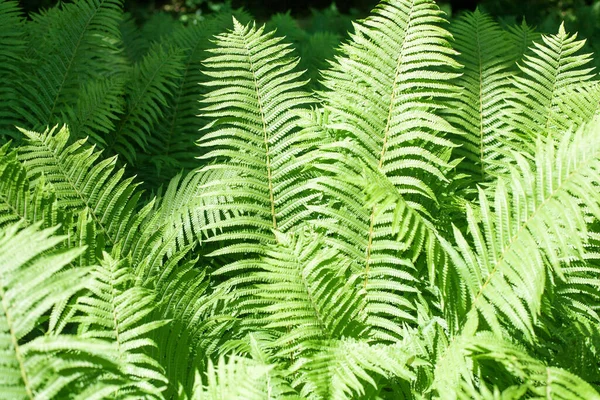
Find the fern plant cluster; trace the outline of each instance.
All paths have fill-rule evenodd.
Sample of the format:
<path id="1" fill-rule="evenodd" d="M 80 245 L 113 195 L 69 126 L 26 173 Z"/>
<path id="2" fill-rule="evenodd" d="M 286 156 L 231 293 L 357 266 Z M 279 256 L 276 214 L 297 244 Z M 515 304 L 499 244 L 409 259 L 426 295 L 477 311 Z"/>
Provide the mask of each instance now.
<path id="1" fill-rule="evenodd" d="M 383 0 L 366 19 L 356 22 L 347 40 L 303 32 L 285 15 L 260 28 L 243 12 L 216 15 L 197 25 L 181 26 L 159 13 L 140 28 L 122 9 L 121 0 L 80 0 L 25 17 L 14 1 L 0 0 L 0 387 L 0 399 L 566 399 L 599 399 L 600 379 L 600 87 L 581 39 L 559 27 L 556 34 L 542 36 L 525 24 L 504 28 L 480 10 L 449 21 L 432 0 Z"/>

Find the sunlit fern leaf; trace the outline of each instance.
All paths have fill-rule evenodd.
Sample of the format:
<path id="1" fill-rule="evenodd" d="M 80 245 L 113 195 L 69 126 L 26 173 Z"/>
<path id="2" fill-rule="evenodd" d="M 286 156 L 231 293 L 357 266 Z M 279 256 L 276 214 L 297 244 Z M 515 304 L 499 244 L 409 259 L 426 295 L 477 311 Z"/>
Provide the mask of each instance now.
<path id="1" fill-rule="evenodd" d="M 25 167 L 31 185 L 35 187 L 43 179 L 54 187 L 59 207 L 75 213 L 87 208 L 100 231 L 104 233 L 107 244 L 113 246 L 126 234 L 133 220 L 131 216 L 136 210 L 141 192 L 137 191 L 133 178 L 123 179 L 124 169 L 116 169 L 116 157 L 100 160 L 100 154 L 93 147 L 85 145 L 85 140 L 80 140 L 68 145 L 69 133 L 68 128 L 64 127 L 59 130 L 54 129 L 39 133 L 31 131 L 21 130 L 27 140 L 18 150 L 18 157 Z"/>
<path id="2" fill-rule="evenodd" d="M 331 91 L 323 93 L 325 105 L 331 110 L 331 127 L 342 131 L 352 142 L 349 150 L 373 169 L 378 168 L 393 179 L 398 187 L 410 193 L 426 193 L 427 182 L 421 182 L 417 179 L 402 181 L 403 175 L 413 175 L 410 170 L 424 168 L 434 175 L 441 175 L 439 171 L 444 169 L 444 163 L 435 159 L 431 160 L 428 153 L 439 154 L 439 146 L 452 146 L 439 135 L 456 131 L 447 122 L 432 112 L 439 107 L 439 101 L 456 95 L 456 88 L 448 81 L 457 74 L 437 72 L 440 67 L 459 67 L 451 58 L 456 52 L 450 48 L 448 41 L 450 34 L 439 25 L 446 22 L 442 17 L 442 13 L 432 1 L 416 0 L 412 1 L 384 1 L 374 11 L 372 15 L 360 24 L 355 25 L 356 34 L 351 35 L 351 40 L 342 46 L 340 55 L 330 70 L 324 71 L 324 84 Z M 418 152 L 415 146 L 421 144 L 425 153 Z"/>
<path id="3" fill-rule="evenodd" d="M 2 374 L 0 381 L 0 399 L 51 398 L 76 381 L 84 382 L 105 373 L 119 372 L 111 359 L 115 354 L 108 342 L 90 341 L 68 335 L 44 336 L 32 332 L 41 322 L 42 318 L 55 304 L 64 300 L 90 285 L 89 267 L 68 268 L 69 264 L 82 252 L 83 248 L 67 249 L 56 249 L 64 240 L 65 236 L 53 236 L 56 228 L 38 230 L 39 224 L 22 229 L 19 223 L 0 229 L 0 293 L 2 308 L 0 315 L 0 347 L 3 355 L 0 359 Z"/>
<path id="4" fill-rule="evenodd" d="M 356 282 L 361 276 L 351 274 L 349 270 L 350 262 L 340 257 L 336 250 L 325 248 L 322 237 L 304 228 L 293 235 L 276 232 L 278 244 L 269 246 L 261 260 L 241 260 L 222 268 L 228 272 L 238 270 L 237 276 L 226 281 L 228 286 L 242 283 L 238 289 L 234 287 L 232 295 L 240 300 L 239 311 L 246 320 L 257 318 L 264 329 L 280 333 L 275 343 L 282 353 L 290 356 L 304 347 L 307 341 L 348 336 L 359 337 L 367 335 L 367 328 L 362 314 L 363 299 Z M 257 285 L 245 288 L 243 283 L 253 280 Z"/>
<path id="5" fill-rule="evenodd" d="M 66 110 L 74 106 L 81 97 L 88 94 L 80 90 L 81 81 L 115 72 L 118 63 L 117 42 L 120 37 L 118 26 L 122 13 L 122 0 L 87 0 L 74 3 L 65 4 L 29 23 L 32 34 L 30 45 L 34 62 L 32 69 L 24 78 L 19 105 L 15 109 L 25 120 L 30 128 L 43 130 L 48 126 L 64 122 Z M 102 112 L 109 113 L 111 108 L 104 108 Z"/>
<path id="6" fill-rule="evenodd" d="M 129 76 L 125 91 L 127 95 L 124 113 L 115 130 L 107 137 L 108 148 L 123 157 L 131 164 L 135 164 L 136 153 L 141 150 L 146 151 L 148 136 L 152 136 L 156 121 L 163 115 L 162 107 L 166 106 L 167 100 L 172 94 L 176 81 L 180 78 L 182 69 L 181 56 L 181 50 L 175 47 L 168 47 L 160 45 L 154 45 L 139 63 L 135 64 Z"/>
<path id="7" fill-rule="evenodd" d="M 210 360 L 205 379 L 198 374 L 195 389 L 190 400 L 223 400 L 227 399 L 236 400 L 262 400 L 267 398 L 286 399 L 300 399 L 297 395 L 289 389 L 277 384 L 268 377 L 275 366 L 261 363 L 250 359 L 237 356 L 231 356 L 227 359 L 221 356 L 216 365 Z"/>
<path id="8" fill-rule="evenodd" d="M 16 150 L 4 155 L 0 148 L 0 228 L 12 222 L 22 221 L 25 226 L 42 220 L 45 227 L 55 226 L 59 223 L 64 222 L 62 213 L 59 212 L 55 194 L 52 187 L 42 179 L 31 190 L 26 170 L 16 157 Z"/>
<path id="9" fill-rule="evenodd" d="M 168 321 L 147 319 L 156 303 L 152 292 L 134 284 L 134 277 L 127 259 L 115 260 L 105 252 L 100 265 L 94 268 L 91 275 L 95 281 L 89 287 L 91 294 L 78 298 L 77 307 L 80 314 L 74 316 L 72 321 L 79 323 L 78 336 L 85 338 L 108 340 L 115 343 L 121 368 L 136 384 L 140 396 L 147 398 L 160 398 L 166 382 L 162 369 L 158 362 L 149 356 L 147 347 L 156 346 L 149 336 L 150 332 L 163 326 Z"/>
<path id="10" fill-rule="evenodd" d="M 559 400 L 600 400 L 600 395 L 591 385 L 575 375 L 561 368 L 549 366 L 525 353 L 522 349 L 504 341 L 499 341 L 497 337 L 489 332 L 485 332 L 477 335 L 466 344 L 466 349 L 470 358 L 484 366 L 486 362 L 498 365 L 505 369 L 507 373 L 514 376 L 528 388 L 528 395 L 536 397 L 548 397 Z M 490 374 L 500 375 L 498 370 L 492 369 Z"/>
<path id="11" fill-rule="evenodd" d="M 416 378 L 410 366 L 414 359 L 414 355 L 407 352 L 398 345 L 372 345 L 367 342 L 349 338 L 334 340 L 317 341 L 306 344 L 304 353 L 300 355 L 290 368 L 290 372 L 297 373 L 292 385 L 300 390 L 301 395 L 305 398 L 312 396 L 317 399 L 344 400 L 363 396 L 368 393 L 367 399 L 375 393 L 381 381 L 387 378 L 411 381 Z"/>
<path id="12" fill-rule="evenodd" d="M 466 13 L 452 23 L 450 30 L 454 37 L 454 48 L 460 53 L 456 60 L 464 65 L 463 73 L 456 80 L 456 85 L 463 88 L 460 96 L 454 102 L 448 120 L 461 129 L 453 141 L 461 145 L 454 150 L 456 157 L 465 158 L 458 166 L 459 171 L 470 175 L 472 182 L 484 182 L 493 178 L 493 161 L 501 157 L 496 148 L 502 144 L 498 139 L 502 124 L 501 115 L 505 105 L 505 93 L 510 85 L 512 48 L 507 46 L 508 36 L 489 15 L 477 10 L 472 13 Z"/>
<path id="13" fill-rule="evenodd" d="M 510 179 L 500 181 L 487 193 L 480 191 L 480 215 L 476 216 L 471 206 L 467 206 L 467 219 L 473 243 L 471 247 L 460 231 L 455 229 L 458 252 L 447 246 L 456 270 L 461 277 L 467 290 L 469 314 L 480 313 L 495 334 L 500 335 L 503 326 L 522 333 L 527 341 L 532 341 L 534 337 L 533 327 L 540 312 L 548 274 L 552 274 L 555 279 L 565 279 L 563 264 L 584 257 L 584 244 L 588 241 L 587 215 L 591 213 L 596 219 L 600 214 L 600 196 L 588 189 L 600 184 L 600 130 L 596 122 L 574 132 L 568 130 L 559 141 L 538 139 L 536 155 L 533 164 L 515 152 L 517 167 L 512 169 Z M 472 314 L 462 318 L 473 318 Z"/>
<path id="14" fill-rule="evenodd" d="M 571 127 L 573 123 L 580 124 L 582 116 L 578 115 L 577 110 L 589 108 L 587 96 L 583 95 L 570 99 L 576 107 L 572 110 L 559 106 L 561 97 L 567 92 L 576 90 L 584 93 L 590 89 L 594 90 L 594 86 L 586 85 L 594 76 L 591 72 L 594 68 L 588 68 L 591 60 L 590 54 L 576 54 L 585 44 L 585 40 L 576 40 L 577 35 L 569 35 L 561 24 L 557 35 L 542 36 L 542 42 L 534 42 L 530 49 L 531 53 L 525 55 L 519 66 L 523 74 L 514 78 L 514 90 L 510 92 L 507 99 L 508 105 L 505 118 L 509 130 L 517 133 L 523 138 L 523 142 L 531 151 L 535 150 L 535 138 L 539 135 L 545 135 L 549 133 L 557 134 Z M 592 105 L 593 110 L 598 109 Z"/>
<path id="15" fill-rule="evenodd" d="M 432 219 L 436 208 L 436 194 L 447 179 L 449 150 L 455 146 L 443 135 L 459 132 L 436 113 L 448 99 L 456 96 L 456 88 L 451 82 L 458 74 L 440 71 L 459 67 L 452 57 L 456 54 L 449 44 L 450 34 L 440 26 L 446 21 L 433 1 L 411 1 L 383 1 L 364 22 L 355 24 L 355 32 L 343 46 L 331 68 L 323 72 L 325 91 L 321 94 L 326 108 L 330 114 L 327 128 L 337 133 L 338 139 L 322 147 L 313 164 L 323 175 L 309 182 L 310 189 L 325 194 L 326 203 L 308 207 L 321 216 L 315 223 L 332 233 L 330 242 L 357 262 L 363 272 L 364 284 L 368 284 L 371 268 L 395 270 L 400 274 L 408 274 L 407 263 L 413 256 L 402 253 L 413 245 L 422 250 L 421 243 L 400 243 L 395 240 L 391 228 L 392 216 L 389 209 L 365 208 L 363 170 L 380 171 L 406 200 L 406 204 L 420 216 L 407 227 L 408 232 L 417 232 L 423 227 L 422 218 Z M 387 316 L 381 319 L 387 330 L 395 325 Z M 434 269 L 429 259 L 429 271 Z"/>
<path id="16" fill-rule="evenodd" d="M 263 34 L 265 28 L 244 27 L 235 19 L 233 32 L 217 36 L 215 49 L 211 50 L 214 55 L 205 61 L 206 74 L 213 79 L 205 84 L 211 89 L 205 99 L 202 115 L 215 121 L 208 126 L 212 129 L 202 137 L 200 145 L 210 150 L 203 158 L 217 161 L 202 170 L 226 170 L 236 173 L 229 181 L 215 180 L 205 184 L 202 196 L 207 197 L 231 196 L 233 201 L 224 205 L 219 205 L 219 209 L 244 214 L 218 224 L 225 232 L 216 239 L 230 241 L 245 239 L 241 247 L 224 247 L 225 251 L 236 252 L 252 248 L 254 242 L 271 243 L 275 240 L 271 230 L 278 228 L 284 230 L 294 227 L 296 215 L 301 212 L 308 199 L 301 187 L 303 174 L 302 170 L 307 160 L 301 157 L 305 151 L 301 135 L 294 135 L 298 130 L 296 123 L 298 118 L 294 111 L 305 107 L 314 101 L 303 88 L 305 83 L 299 79 L 302 72 L 292 72 L 298 61 L 285 56 L 293 50 L 271 33 Z M 208 225 L 207 229 L 214 229 L 217 225 Z"/>
<path id="17" fill-rule="evenodd" d="M 215 227 L 210 234 L 217 234 L 216 226 L 221 222 L 235 217 L 238 213 L 225 210 L 219 210 L 218 205 L 233 201 L 232 196 L 226 195 L 212 198 L 207 196 L 202 196 L 202 187 L 208 182 L 219 180 L 225 181 L 237 177 L 228 171 L 220 170 L 203 172 L 193 171 L 186 174 L 177 174 L 171 179 L 163 195 L 158 197 L 152 220 L 144 225 L 144 229 L 152 230 L 164 226 L 177 231 L 175 244 L 178 248 L 196 242 L 201 243 L 209 234 L 203 230 L 206 226 L 211 225 Z"/>
<path id="18" fill-rule="evenodd" d="M 2 99 L 0 106 L 0 145 L 6 138 L 17 137 L 14 126 L 17 122 L 12 108 L 18 100 L 17 84 L 19 71 L 22 67 L 26 48 L 24 21 L 18 2 L 1 0 L 0 3 L 0 50 L 0 79 L 3 83 L 0 87 L 0 99 Z"/>

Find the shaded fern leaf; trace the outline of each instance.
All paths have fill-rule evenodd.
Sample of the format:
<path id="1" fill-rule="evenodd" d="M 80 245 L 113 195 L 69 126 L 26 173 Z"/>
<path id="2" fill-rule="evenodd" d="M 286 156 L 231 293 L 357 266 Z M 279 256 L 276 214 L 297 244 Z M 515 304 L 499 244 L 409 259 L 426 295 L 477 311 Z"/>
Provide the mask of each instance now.
<path id="1" fill-rule="evenodd" d="M 258 284 L 246 292 L 242 290 L 235 291 L 233 295 L 244 300 L 239 308 L 242 314 L 246 313 L 250 316 L 257 313 L 259 318 L 263 315 L 263 329 L 279 331 L 280 336 L 275 340 L 275 344 L 282 354 L 290 355 L 302 349 L 307 341 L 348 336 L 359 337 L 366 335 L 367 326 L 361 313 L 363 300 L 355 282 L 361 277 L 351 274 L 349 262 L 340 257 L 336 250 L 325 248 L 321 237 L 308 230 L 300 230 L 293 235 L 288 235 L 276 232 L 279 244 L 271 246 L 266 252 L 263 259 L 254 261 L 259 270 L 248 276 L 240 270 L 239 281 L 252 279 Z M 253 260 L 244 260 L 235 264 L 227 265 L 226 270 L 252 265 Z M 233 284 L 237 280 L 233 278 L 226 283 Z"/>
<path id="2" fill-rule="evenodd" d="M 17 121 L 12 110 L 18 103 L 18 89 L 17 85 L 20 70 L 23 66 L 23 60 L 26 52 L 25 27 L 24 20 L 18 2 L 1 0 L 0 3 L 0 81 L 4 83 L 0 87 L 0 98 L 2 101 L 0 104 L 0 145 L 6 138 L 17 137 L 14 127 Z"/>
<path id="3" fill-rule="evenodd" d="M 148 153 L 143 162 L 147 164 L 153 164 L 156 169 L 153 180 L 159 182 L 169 179 L 178 173 L 182 169 L 186 172 L 201 166 L 201 162 L 195 158 L 201 154 L 201 150 L 194 144 L 201 138 L 200 129 L 207 123 L 204 119 L 198 117 L 198 102 L 206 90 L 200 83 L 206 81 L 206 75 L 201 72 L 203 62 L 210 54 L 207 50 L 213 46 L 209 39 L 232 25 L 231 20 L 227 22 L 218 17 L 213 17 L 199 24 L 177 29 L 164 40 L 182 50 L 182 67 L 181 76 L 175 82 L 175 88 L 172 95 L 168 100 L 167 107 L 163 107 L 163 114 L 156 126 L 156 132 L 148 138 Z"/>
<path id="4" fill-rule="evenodd" d="M 515 51 L 510 54 L 512 62 L 520 62 L 525 54 L 529 54 L 529 49 L 534 41 L 538 41 L 542 35 L 533 27 L 528 25 L 525 19 L 523 19 L 520 25 L 509 25 L 505 28 L 509 35 L 510 42 L 511 42 Z"/>
<path id="5" fill-rule="evenodd" d="M 78 99 L 85 102 L 80 96 L 89 94 L 81 91 L 81 82 L 91 78 L 98 77 L 120 70 L 116 43 L 120 37 L 118 25 L 122 15 L 120 0 L 87 0 L 65 5 L 33 20 L 31 43 L 33 50 L 34 69 L 25 79 L 22 86 L 21 101 L 15 109 L 32 129 L 44 129 L 55 124 L 64 122 L 68 116 L 67 111 L 76 104 Z M 110 112 L 110 107 L 102 110 L 105 114 Z M 38 38 L 37 34 L 41 35 L 42 39 Z"/>
<path id="6" fill-rule="evenodd" d="M 135 164 L 137 151 L 146 151 L 148 138 L 152 136 L 156 121 L 163 115 L 162 107 L 166 106 L 167 100 L 172 94 L 176 82 L 180 77 L 182 67 L 181 60 L 181 50 L 174 47 L 165 48 L 161 45 L 154 45 L 139 63 L 133 66 L 126 88 L 127 93 L 125 110 L 116 130 L 112 131 L 107 140 L 109 150 L 122 156 L 131 164 Z"/>
<path id="7" fill-rule="evenodd" d="M 489 372 L 498 376 L 503 372 L 514 376 L 516 382 L 527 382 L 523 386 L 527 387 L 529 395 L 540 397 L 551 395 L 553 399 L 568 400 L 600 399 L 600 394 L 589 384 L 577 376 L 561 368 L 546 365 L 542 362 L 528 355 L 521 349 L 506 342 L 498 341 L 497 336 L 483 333 L 470 340 L 466 348 L 470 357 L 485 367 L 486 362 L 502 366 Z M 503 367 L 505 371 L 499 371 Z"/>
<path id="8" fill-rule="evenodd" d="M 98 145 L 102 148 L 106 146 L 106 138 L 116 127 L 119 115 L 124 109 L 124 102 L 123 97 L 124 88 L 122 76 L 106 78 L 102 77 L 95 80 L 88 81 L 86 85 L 81 88 L 81 95 L 75 105 L 67 111 L 70 132 L 75 139 L 89 138 L 90 142 Z"/>

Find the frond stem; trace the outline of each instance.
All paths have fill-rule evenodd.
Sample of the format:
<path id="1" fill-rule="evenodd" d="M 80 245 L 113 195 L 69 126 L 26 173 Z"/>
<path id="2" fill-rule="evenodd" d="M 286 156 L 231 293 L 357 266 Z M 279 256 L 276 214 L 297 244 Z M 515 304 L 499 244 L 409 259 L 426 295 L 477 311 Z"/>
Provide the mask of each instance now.
<path id="1" fill-rule="evenodd" d="M 277 230 L 277 224 L 275 208 L 273 183 L 272 180 L 272 168 L 271 164 L 268 132 L 266 119 L 265 118 L 265 114 L 263 110 L 263 102 L 259 87 L 257 80 L 256 70 L 250 55 L 250 50 L 246 38 L 242 36 L 243 41 L 246 52 L 246 56 L 250 65 L 250 71 L 252 74 L 253 81 L 257 97 L 257 101 L 261 118 L 263 131 L 263 139 L 265 147 L 266 161 L 267 176 L 272 219 L 273 229 Z"/>

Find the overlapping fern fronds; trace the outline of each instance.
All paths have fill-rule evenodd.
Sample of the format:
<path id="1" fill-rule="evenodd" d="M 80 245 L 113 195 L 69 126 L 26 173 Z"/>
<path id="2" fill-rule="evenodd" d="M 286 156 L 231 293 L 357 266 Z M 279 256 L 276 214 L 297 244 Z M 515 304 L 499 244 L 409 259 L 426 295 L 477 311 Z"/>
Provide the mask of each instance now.
<path id="1" fill-rule="evenodd" d="M 336 132 L 339 138 L 321 149 L 315 167 L 324 173 L 309 184 L 314 191 L 326 194 L 330 199 L 326 205 L 316 205 L 310 208 L 322 218 L 314 222 L 332 233 L 330 242 L 358 262 L 363 272 L 363 285 L 367 291 L 374 290 L 372 324 L 381 325 L 383 335 L 391 339 L 401 333 L 393 319 L 414 319 L 414 308 L 407 300 L 401 304 L 387 304 L 381 291 L 398 294 L 410 287 L 410 281 L 420 274 L 435 279 L 434 255 L 437 250 L 425 251 L 430 255 L 427 269 L 418 272 L 411 266 L 426 248 L 436 249 L 435 232 L 427 221 L 433 221 L 438 201 L 436 193 L 447 183 L 446 173 L 451 167 L 448 160 L 453 145 L 445 136 L 458 130 L 436 113 L 446 101 L 456 95 L 456 88 L 451 81 L 458 75 L 450 71 L 460 66 L 452 58 L 455 54 L 449 43 L 450 34 L 443 28 L 442 13 L 432 1 L 381 2 L 371 17 L 356 25 L 350 41 L 342 46 L 336 63 L 324 73 L 324 84 L 327 89 L 322 95 L 325 107 L 330 113 L 328 128 Z M 407 211 L 416 213 L 407 223 L 405 241 L 396 241 L 392 232 L 390 208 L 365 207 L 363 170 L 369 177 L 375 172 L 380 173 L 405 200 Z M 369 286 L 372 278 L 397 282 L 404 281 L 396 287 Z"/>
<path id="2" fill-rule="evenodd" d="M 560 27 L 557 35 L 539 36 L 525 24 L 502 29 L 480 10 L 449 22 L 432 0 L 384 0 L 367 19 L 358 22 L 341 48 L 332 48 L 338 36 L 304 31 L 288 14 L 275 19 L 276 33 L 224 14 L 184 26 L 166 13 L 155 14 L 139 29 L 117 0 L 80 0 L 24 17 L 13 2 L 0 0 L 0 136 L 15 138 L 0 147 L 0 398 L 97 399 L 397 399 L 522 398 L 597 399 L 600 381 L 600 125 L 597 117 L 600 89 L 579 41 Z"/>
<path id="3" fill-rule="evenodd" d="M 600 90 L 592 72 L 593 68 L 589 66 L 591 59 L 591 54 L 576 54 L 584 46 L 585 40 L 577 40 L 577 35 L 569 35 L 561 24 L 557 35 L 542 36 L 542 42 L 534 42 L 530 49 L 531 53 L 525 55 L 519 67 L 523 74 L 513 78 L 514 89 L 507 100 L 509 107 L 506 113 L 505 120 L 510 130 L 525 138 L 521 143 L 527 145 L 533 142 L 538 135 L 544 135 L 551 132 L 557 134 L 576 125 L 589 121 L 597 111 L 600 98 Z M 565 97 L 574 91 L 579 92 L 576 96 L 572 97 L 567 107 L 561 106 Z"/>
<path id="4" fill-rule="evenodd" d="M 148 398 L 160 398 L 166 380 L 157 361 L 147 355 L 145 348 L 155 346 L 148 333 L 164 325 L 168 321 L 160 320 L 147 320 L 155 300 L 152 292 L 135 284 L 131 268 L 127 259 L 115 260 L 105 252 L 100 266 L 94 268 L 90 274 L 94 281 L 89 285 L 91 294 L 77 298 L 76 308 L 81 314 L 73 317 L 71 321 L 79 323 L 78 336 L 83 338 L 107 340 L 115 344 L 118 359 L 124 373 L 132 379 L 131 387 L 126 390 Z"/>
<path id="5" fill-rule="evenodd" d="M 40 133 L 22 130 L 27 139 L 26 143 L 18 148 L 19 157 L 26 169 L 32 185 L 36 185 L 42 179 L 51 184 L 55 190 L 59 206 L 66 210 L 77 212 L 87 208 L 91 213 L 93 219 L 110 244 L 115 244 L 126 234 L 133 220 L 131 216 L 136 209 L 141 193 L 137 190 L 132 178 L 123 179 L 124 169 L 116 169 L 114 157 L 102 160 L 99 153 L 92 147 L 84 146 L 84 139 L 68 145 L 69 131 L 65 126 L 58 130 L 56 128 Z"/>
<path id="6" fill-rule="evenodd" d="M 108 342 L 88 340 L 72 335 L 60 335 L 44 336 L 35 333 L 45 313 L 57 304 L 67 299 L 90 284 L 89 267 L 69 268 L 69 263 L 84 249 L 56 249 L 66 237 L 53 235 L 57 228 L 39 229 L 39 224 L 22 229 L 21 224 L 14 224 L 0 230 L 0 294 L 2 307 L 0 313 L 0 347 L 2 351 L 0 362 L 3 377 L 0 381 L 0 399 L 29 398 L 51 398 L 55 396 L 74 395 L 103 375 L 113 375 L 113 383 L 107 382 L 103 390 L 118 388 L 119 371 L 114 350 Z"/>
<path id="7" fill-rule="evenodd" d="M 535 337 L 534 328 L 541 309 L 547 279 L 566 280 L 563 268 L 571 260 L 583 259 L 586 252 L 584 246 L 589 239 L 587 220 L 588 214 L 597 219 L 600 215 L 600 198 L 588 189 L 600 183 L 600 151 L 597 125 L 593 124 L 576 132 L 567 131 L 560 141 L 538 139 L 536 155 L 533 165 L 524 157 L 515 153 L 517 167 L 512 172 L 509 180 L 500 179 L 490 194 L 480 191 L 478 216 L 471 206 L 467 206 L 467 219 L 473 242 L 472 247 L 461 233 L 455 228 L 456 241 L 460 252 L 453 252 L 453 262 L 465 285 L 466 299 L 471 311 L 463 318 L 470 318 L 472 313 L 479 313 L 494 332 L 501 337 L 503 329 L 514 329 L 531 341 Z"/>
<path id="8" fill-rule="evenodd" d="M 68 122 L 68 109 L 74 106 L 85 92 L 81 91 L 80 83 L 84 80 L 97 78 L 122 71 L 117 53 L 117 41 L 120 37 L 118 25 L 122 15 L 122 4 L 120 0 L 91 0 L 63 5 L 60 11 L 56 9 L 38 16 L 28 25 L 30 53 L 32 65 L 25 69 L 20 93 L 21 99 L 15 109 L 31 129 L 43 130 L 58 123 Z M 110 113 L 111 104 L 105 104 L 103 109 L 96 112 Z"/>

